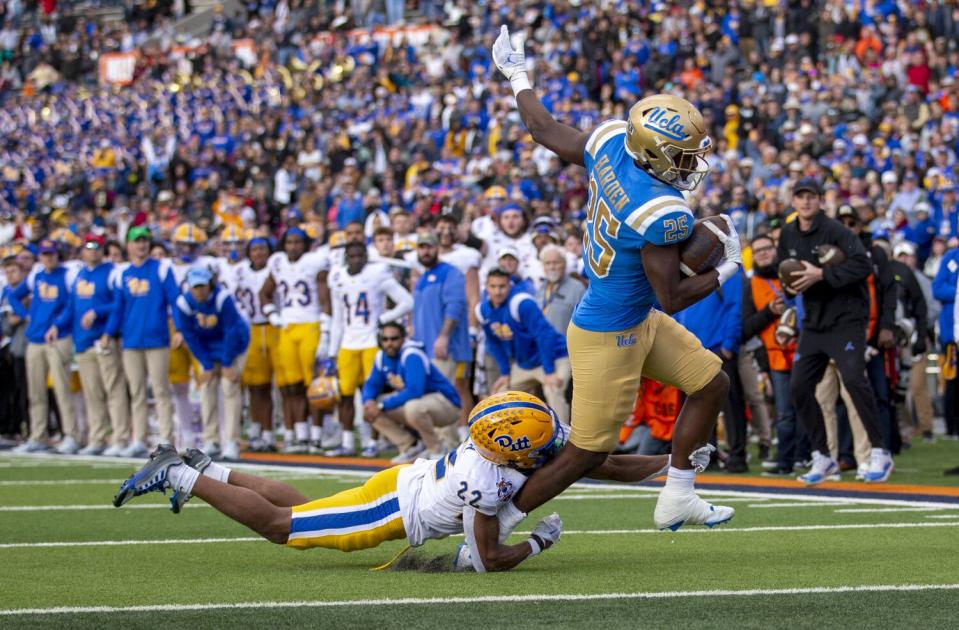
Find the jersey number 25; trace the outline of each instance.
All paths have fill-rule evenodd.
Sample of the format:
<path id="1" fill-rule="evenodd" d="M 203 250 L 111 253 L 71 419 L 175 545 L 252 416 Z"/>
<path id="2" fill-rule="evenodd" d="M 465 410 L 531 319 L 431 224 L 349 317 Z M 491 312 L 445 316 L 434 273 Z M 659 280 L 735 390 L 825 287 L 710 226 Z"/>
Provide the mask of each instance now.
<path id="1" fill-rule="evenodd" d="M 611 210 L 599 193 L 596 181 L 592 176 L 589 183 L 589 202 L 587 210 L 587 228 L 583 239 L 584 251 L 589 265 L 594 274 L 600 279 L 606 276 L 615 256 L 615 251 L 611 243 L 618 235 L 621 224 L 613 215 Z"/>

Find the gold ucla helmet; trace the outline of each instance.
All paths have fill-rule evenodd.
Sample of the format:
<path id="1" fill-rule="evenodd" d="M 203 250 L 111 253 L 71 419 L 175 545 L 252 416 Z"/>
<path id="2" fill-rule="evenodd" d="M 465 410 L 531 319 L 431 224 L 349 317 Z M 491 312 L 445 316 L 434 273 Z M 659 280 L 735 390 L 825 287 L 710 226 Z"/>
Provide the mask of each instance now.
<path id="1" fill-rule="evenodd" d="M 625 142 L 625 150 L 645 168 L 658 178 L 680 190 L 694 190 L 710 170 L 705 157 L 712 147 L 702 115 L 694 105 L 684 99 L 666 94 L 659 94 L 642 99 L 630 109 Z"/>
<path id="2" fill-rule="evenodd" d="M 508 391 L 488 397 L 472 409 L 469 419 L 470 438 L 475 448 L 484 458 L 496 464 L 522 469 L 535 469 L 549 461 L 566 443 L 569 431 L 559 421 L 554 411 L 546 404 L 535 396 L 520 391 Z"/>
<path id="3" fill-rule="evenodd" d="M 310 408 L 317 411 L 326 412 L 332 412 L 340 398 L 338 381 L 336 377 L 328 375 L 321 375 L 312 381 L 307 390 L 307 396 Z"/>

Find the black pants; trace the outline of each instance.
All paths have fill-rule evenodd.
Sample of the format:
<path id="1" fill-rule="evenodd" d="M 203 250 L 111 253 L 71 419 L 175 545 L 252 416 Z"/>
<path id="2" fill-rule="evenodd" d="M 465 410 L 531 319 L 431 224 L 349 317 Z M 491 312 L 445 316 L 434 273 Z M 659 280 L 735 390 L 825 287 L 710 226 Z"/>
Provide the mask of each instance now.
<path id="1" fill-rule="evenodd" d="M 746 462 L 747 430 L 747 423 L 745 413 L 745 404 L 743 392 L 738 370 L 738 361 L 736 356 L 729 360 L 723 359 L 722 369 L 728 377 L 730 382 L 729 392 L 723 408 L 724 425 L 726 432 L 726 438 L 729 450 L 728 458 L 729 462 Z"/>
<path id="2" fill-rule="evenodd" d="M 15 357 L 5 349 L 0 352 L 0 383 L 4 384 L 0 398 L 0 434 L 7 435 L 20 434 L 23 426 L 28 426 L 28 411 L 25 361 L 23 357 Z"/>
<path id="3" fill-rule="evenodd" d="M 959 376 L 957 378 L 945 381 L 943 402 L 944 412 L 944 417 L 947 435 L 959 435 L 959 403 Z"/>
<path id="4" fill-rule="evenodd" d="M 875 396 L 866 374 L 864 324 L 845 324 L 825 332 L 803 330 L 800 337 L 791 382 L 791 397 L 798 417 L 807 430 L 812 449 L 825 454 L 829 452 L 822 411 L 815 397 L 815 389 L 822 378 L 830 360 L 833 359 L 867 433 L 871 444 L 875 448 L 883 448 L 884 444 L 878 421 L 878 410 Z"/>

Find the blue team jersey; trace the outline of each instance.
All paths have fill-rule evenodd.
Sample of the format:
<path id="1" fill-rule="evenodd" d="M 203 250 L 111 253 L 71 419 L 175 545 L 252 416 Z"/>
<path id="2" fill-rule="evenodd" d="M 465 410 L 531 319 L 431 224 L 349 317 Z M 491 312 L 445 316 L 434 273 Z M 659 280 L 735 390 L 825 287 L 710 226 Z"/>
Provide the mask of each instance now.
<path id="1" fill-rule="evenodd" d="M 597 127 L 588 140 L 584 156 L 589 179 L 589 195 L 583 252 L 584 268 L 590 285 L 573 315 L 572 322 L 583 330 L 606 332 L 625 330 L 641 323 L 658 302 L 643 269 L 641 250 L 648 242 L 660 246 L 679 244 L 691 235 L 694 218 L 688 204 L 679 191 L 638 168 L 626 150 L 624 142 L 627 126 L 626 121 L 609 121 Z"/>

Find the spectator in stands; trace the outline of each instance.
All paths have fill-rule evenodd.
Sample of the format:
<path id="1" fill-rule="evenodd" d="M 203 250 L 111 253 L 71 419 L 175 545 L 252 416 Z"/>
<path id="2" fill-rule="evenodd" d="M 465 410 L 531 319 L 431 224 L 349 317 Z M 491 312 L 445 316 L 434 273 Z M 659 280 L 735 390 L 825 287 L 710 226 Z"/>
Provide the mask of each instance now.
<path id="1" fill-rule="evenodd" d="M 101 346 L 108 346 L 112 337 L 120 336 L 124 371 L 128 382 L 131 402 L 132 436 L 122 455 L 126 457 L 141 457 L 147 455 L 148 419 L 147 394 L 147 378 L 155 400 L 160 443 L 174 444 L 173 404 L 169 378 L 170 330 L 168 322 L 168 314 L 180 295 L 169 259 L 157 260 L 149 257 L 152 236 L 148 228 L 139 226 L 130 229 L 127 234 L 127 248 L 130 264 L 121 274 L 115 290 L 116 305 L 111 314 L 101 341 Z"/>
<path id="2" fill-rule="evenodd" d="M 106 344 L 101 344 L 108 321 L 115 306 L 114 295 L 115 268 L 112 263 L 104 261 L 104 238 L 89 233 L 85 238 L 82 254 L 84 266 L 78 273 L 71 290 L 69 308 L 64 311 L 58 327 L 71 331 L 86 409 L 89 428 L 88 444 L 79 454 L 118 456 L 126 445 L 123 441 L 130 431 L 129 402 L 119 345 L 115 338 L 108 336 Z M 108 448 L 106 443 L 112 429 L 112 443 Z"/>
<path id="3" fill-rule="evenodd" d="M 200 265 L 189 268 L 186 280 L 189 288 L 176 299 L 175 320 L 191 353 L 201 365 L 202 370 L 197 378 L 200 388 L 204 444 L 219 444 L 221 431 L 217 421 L 218 397 L 222 392 L 223 408 L 223 439 L 222 458 L 228 460 L 238 460 L 240 452 L 242 401 L 242 393 L 240 383 L 250 339 L 250 326 L 240 314 L 229 291 L 217 287 L 212 274 L 206 267 Z"/>
<path id="4" fill-rule="evenodd" d="M 10 305 L 18 317 L 29 320 L 25 333 L 27 341 L 26 361 L 30 415 L 30 438 L 20 449 L 25 452 L 45 450 L 49 436 L 47 426 L 49 411 L 47 377 L 51 376 L 59 412 L 63 438 L 56 451 L 65 454 L 75 454 L 79 449 L 79 437 L 69 380 L 73 349 L 69 326 L 59 329 L 56 324 L 69 307 L 69 294 L 73 276 L 61 262 L 58 245 L 49 239 L 39 243 L 41 269 L 29 275 L 25 281 L 9 294 Z M 29 309 L 22 302 L 29 297 Z"/>
<path id="5" fill-rule="evenodd" d="M 585 292 L 585 287 L 582 282 L 574 279 L 567 273 L 567 260 L 564 250 L 556 245 L 547 245 L 540 251 L 539 258 L 543 266 L 545 281 L 536 293 L 536 300 L 547 320 L 557 332 L 564 336 L 572 317 L 573 311 Z"/>
<path id="6" fill-rule="evenodd" d="M 557 332 L 544 316 L 533 296 L 519 287 L 511 285 L 509 272 L 497 267 L 487 273 L 484 300 L 477 306 L 477 318 L 486 332 L 486 348 L 498 365 L 500 375 L 490 388 L 492 394 L 512 389 L 533 393 L 541 385 L 546 400 L 564 424 L 569 424 L 569 405 L 565 396 L 571 375 L 565 337 Z"/>
<path id="7" fill-rule="evenodd" d="M 460 416 L 460 399 L 453 385 L 429 359 L 418 344 L 406 342 L 406 329 L 394 321 L 380 327 L 380 350 L 375 358 L 373 370 L 363 387 L 363 417 L 400 450 L 400 454 L 392 459 L 393 463 L 410 463 L 425 451 L 430 458 L 440 458 L 452 444 L 445 444 L 437 434 L 437 428 L 453 425 Z M 411 430 L 418 433 L 421 441 L 417 441 Z M 387 387 L 392 388 L 392 393 L 386 394 Z"/>

